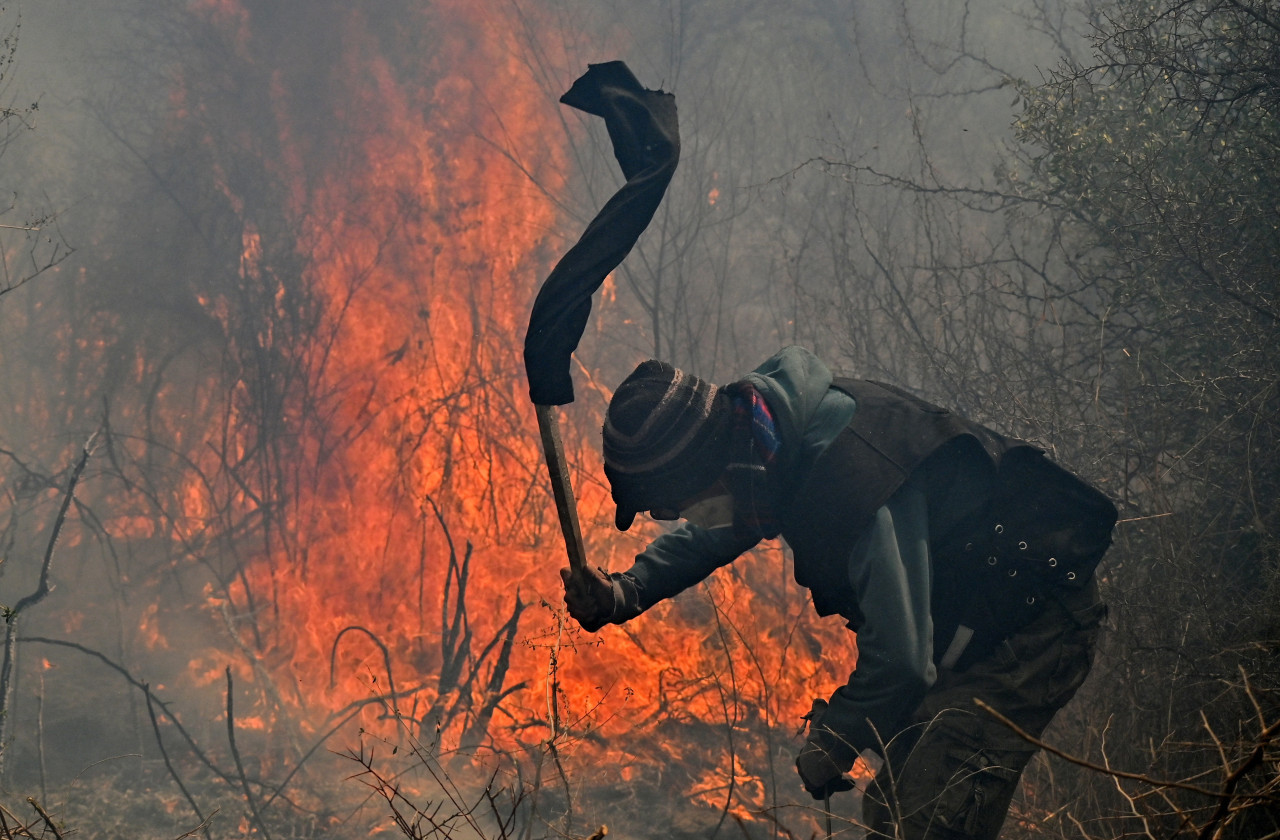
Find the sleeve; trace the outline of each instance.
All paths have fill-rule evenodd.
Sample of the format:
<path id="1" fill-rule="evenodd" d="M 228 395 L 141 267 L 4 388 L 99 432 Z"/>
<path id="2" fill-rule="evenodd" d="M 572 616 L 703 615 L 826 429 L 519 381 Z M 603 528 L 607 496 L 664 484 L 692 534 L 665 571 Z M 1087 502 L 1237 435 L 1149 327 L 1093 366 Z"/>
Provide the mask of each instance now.
<path id="1" fill-rule="evenodd" d="M 873 526 L 851 553 L 848 572 L 864 620 L 857 632 L 858 660 L 848 682 L 834 693 L 819 724 L 843 747 L 847 747 L 849 760 L 867 748 L 877 752 L 895 735 L 904 718 L 916 708 L 938 676 L 933 661 L 933 630 L 930 606 L 931 588 L 926 500 L 919 481 L 913 480 L 899 490 L 887 505 L 879 510 Z"/>
<path id="2" fill-rule="evenodd" d="M 759 541 L 736 536 L 732 527 L 705 529 L 685 522 L 675 529 L 657 538 L 638 556 L 629 571 L 610 574 L 614 595 L 614 611 L 609 623 L 619 624 L 636 617 L 660 601 L 670 598 L 705 579 L 713 572 L 752 548 Z"/>

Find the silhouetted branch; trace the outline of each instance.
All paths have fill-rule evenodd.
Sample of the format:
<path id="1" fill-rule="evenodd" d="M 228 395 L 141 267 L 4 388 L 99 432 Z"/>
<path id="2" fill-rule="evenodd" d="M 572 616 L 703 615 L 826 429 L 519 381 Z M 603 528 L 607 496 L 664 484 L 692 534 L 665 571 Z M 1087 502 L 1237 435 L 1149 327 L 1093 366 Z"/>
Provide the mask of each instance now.
<path id="1" fill-rule="evenodd" d="M 1280 719 L 1264 726 L 1258 734 L 1248 755 L 1233 766 L 1218 744 L 1224 765 L 1225 775 L 1221 786 L 1217 791 L 1182 781 L 1158 779 L 1142 774 L 1123 771 L 1097 764 L 1067 753 L 1028 733 L 985 702 L 975 698 L 976 705 L 991 715 L 1025 741 L 1076 766 L 1113 778 L 1138 782 L 1158 790 L 1182 790 L 1218 801 L 1213 813 L 1197 832 L 1197 836 L 1202 840 L 1217 836 L 1220 829 L 1242 805 L 1272 807 L 1280 806 L 1280 796 L 1265 791 L 1247 794 L 1238 793 L 1238 788 L 1245 777 L 1263 762 L 1269 749 L 1280 730 Z M 1184 813 L 1184 822 L 1190 823 L 1190 816 Z M 1216 735 L 1209 729 L 1210 734 L 1217 744 Z"/>
<path id="2" fill-rule="evenodd" d="M 265 838 L 271 840 L 267 827 L 260 814 L 255 800 L 250 790 L 248 782 L 235 740 L 235 732 L 233 702 L 233 683 L 230 665 L 225 669 L 226 683 L 226 713 L 228 738 L 231 752 L 236 768 L 240 784 L 254 821 Z"/>
<path id="3" fill-rule="evenodd" d="M 359 779 L 387 803 L 394 822 L 403 835 L 411 840 L 425 840 L 429 838 L 453 838 L 462 829 L 469 837 L 508 839 L 525 796 L 524 789 L 511 790 L 494 786 L 498 774 L 496 768 L 474 801 L 468 801 L 450 777 L 437 764 L 432 756 L 416 745 L 414 751 L 433 778 L 444 799 L 417 804 L 400 789 L 391 775 L 385 774 L 375 767 L 375 752 L 361 744 L 358 751 L 349 751 L 344 755 L 363 768 L 351 778 Z M 482 819 L 486 811 L 489 819 Z"/>
<path id="4" fill-rule="evenodd" d="M 51 590 L 49 575 L 55 550 L 68 511 L 72 503 L 77 485 L 91 455 L 98 435 L 96 430 L 84 444 L 80 456 L 73 466 L 43 557 L 37 587 L 33 592 L 22 598 L 12 607 L 2 607 L 6 628 L 3 663 L 0 667 L 0 775 L 2 777 L 7 755 L 7 725 L 14 714 L 10 704 L 12 685 L 12 676 L 16 665 L 17 647 L 17 627 L 20 613 L 43 600 Z"/>
<path id="5" fill-rule="evenodd" d="M 1024 740 L 1042 750 L 1075 765 L 1091 771 L 1117 778 L 1135 781 L 1159 788 L 1172 788 L 1184 790 L 1208 797 L 1217 797 L 1218 793 L 1201 787 L 1181 782 L 1156 779 L 1142 774 L 1113 769 L 1072 755 L 1030 734 L 1008 718 L 980 699 L 974 698 L 975 704 L 992 716 Z"/>
<path id="6" fill-rule="evenodd" d="M 198 746 L 193 738 L 166 704 L 151 692 L 148 685 L 134 677 L 123 667 L 99 652 L 80 644 L 63 640 L 31 636 L 18 639 L 24 643 L 39 643 L 70 648 L 97 659 L 108 667 L 122 675 L 128 683 L 142 691 L 156 704 L 175 726 L 193 752 L 203 765 L 228 784 L 232 784 L 232 778 L 221 771 Z"/>
<path id="7" fill-rule="evenodd" d="M 39 815 L 46 827 L 53 835 L 56 840 L 62 840 L 63 836 L 46 810 L 32 797 L 27 797 L 27 801 Z"/>
<path id="8" fill-rule="evenodd" d="M 157 706 L 175 727 L 197 759 L 217 777 L 234 788 L 238 783 L 233 777 L 224 772 L 206 755 L 167 704 L 155 695 L 148 684 L 134 677 L 125 669 L 101 653 L 74 642 L 49 638 L 23 636 L 18 641 L 24 643 L 39 643 L 73 649 L 98 660 L 121 675 L 128 683 L 143 692 L 150 712 Z M 353 702 L 334 712 L 328 720 L 335 722 L 321 734 L 266 800 L 263 807 L 269 807 L 283 792 L 308 759 L 363 708 L 373 703 L 384 703 L 395 696 L 383 694 Z M 421 685 L 400 693 L 399 697 L 410 696 L 422 690 Z M 162 755 L 166 751 L 161 744 Z"/>
<path id="9" fill-rule="evenodd" d="M 388 681 L 389 697 L 393 699 L 397 696 L 395 686 L 390 653 L 388 647 L 371 631 L 359 625 L 350 625 L 342 630 L 336 635 L 331 649 L 330 672 L 330 688 L 334 688 L 336 677 L 336 658 L 338 647 L 343 636 L 350 631 L 355 631 L 363 633 L 380 649 L 383 655 L 384 666 Z"/>
<path id="10" fill-rule="evenodd" d="M 500 639 L 502 643 L 501 648 L 482 693 L 484 699 L 471 724 L 464 733 L 460 741 L 464 749 L 479 744 L 487 732 L 493 713 L 504 698 L 527 685 L 524 681 L 504 689 L 504 685 L 510 666 L 510 659 L 521 614 L 527 606 L 521 599 L 517 590 L 512 613 L 505 624 L 498 631 L 480 654 L 476 664 L 483 663 L 490 655 Z"/>
<path id="11" fill-rule="evenodd" d="M 154 732 L 157 745 L 167 770 L 200 821 L 207 837 L 208 837 L 207 820 L 197 803 L 174 768 L 164 745 L 155 711 L 149 684 L 144 684 L 144 694 L 150 721 Z"/>

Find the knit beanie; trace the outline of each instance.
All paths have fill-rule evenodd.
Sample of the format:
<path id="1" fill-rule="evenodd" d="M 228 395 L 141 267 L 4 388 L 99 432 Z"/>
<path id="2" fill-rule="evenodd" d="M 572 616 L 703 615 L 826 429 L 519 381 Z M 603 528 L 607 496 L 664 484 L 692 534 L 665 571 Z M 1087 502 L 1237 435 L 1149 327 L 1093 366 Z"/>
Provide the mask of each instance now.
<path id="1" fill-rule="evenodd" d="M 652 360 L 640 364 L 618 387 L 608 407 L 603 432 L 604 469 L 617 507 L 615 522 L 619 530 L 628 530 L 638 512 L 665 507 L 675 507 L 715 483 L 729 462 L 731 413 L 728 396 L 717 386 L 663 362 Z"/>

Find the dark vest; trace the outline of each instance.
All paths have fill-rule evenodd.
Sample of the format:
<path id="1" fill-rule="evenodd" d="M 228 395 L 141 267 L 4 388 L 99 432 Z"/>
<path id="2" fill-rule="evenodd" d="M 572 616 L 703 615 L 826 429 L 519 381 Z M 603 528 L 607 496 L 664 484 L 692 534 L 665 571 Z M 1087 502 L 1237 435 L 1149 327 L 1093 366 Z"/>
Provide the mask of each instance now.
<path id="1" fill-rule="evenodd" d="M 867 530 L 879 508 L 922 466 L 933 467 L 963 452 L 965 463 L 991 471 L 985 498 L 973 499 L 971 511 L 945 533 L 930 532 L 936 622 L 941 608 L 951 613 L 945 623 L 991 624 L 977 629 L 1000 635 L 1034 617 L 1033 605 L 1046 585 L 1083 585 L 1109 544 L 1116 509 L 1102 494 L 1043 457 L 1041 450 L 1026 442 L 1005 436 L 888 384 L 839 378 L 832 384 L 857 400 L 854 418 L 819 458 L 799 491 L 780 508 L 781 533 L 793 551 L 795 579 L 812 592 L 815 609 L 822 615 L 842 614 L 856 630 L 862 620 L 847 574 L 850 551 Z M 980 602 L 982 617 L 957 606 Z"/>

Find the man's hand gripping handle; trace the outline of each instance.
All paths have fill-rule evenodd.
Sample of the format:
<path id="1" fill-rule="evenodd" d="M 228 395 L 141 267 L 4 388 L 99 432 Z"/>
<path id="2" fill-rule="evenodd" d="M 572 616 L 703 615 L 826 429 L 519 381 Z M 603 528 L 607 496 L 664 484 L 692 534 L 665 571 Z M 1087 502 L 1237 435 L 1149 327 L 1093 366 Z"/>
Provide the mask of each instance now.
<path id="1" fill-rule="evenodd" d="M 570 615 L 589 631 L 594 631 L 606 624 L 613 611 L 613 597 L 612 586 L 604 572 L 588 567 L 579 519 L 560 434 L 556 406 L 535 405 L 542 444 L 570 566 L 560 571 L 565 589 L 565 599 Z"/>

